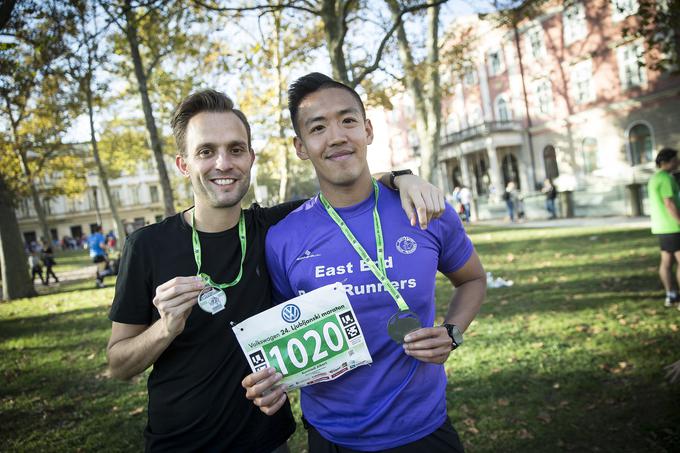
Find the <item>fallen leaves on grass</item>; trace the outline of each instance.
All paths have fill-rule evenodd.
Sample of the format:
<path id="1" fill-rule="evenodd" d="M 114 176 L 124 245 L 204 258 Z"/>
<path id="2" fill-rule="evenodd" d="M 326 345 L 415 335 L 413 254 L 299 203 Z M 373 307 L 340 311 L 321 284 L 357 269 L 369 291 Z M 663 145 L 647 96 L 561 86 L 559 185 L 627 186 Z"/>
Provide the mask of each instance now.
<path id="1" fill-rule="evenodd" d="M 129 415 L 135 416 L 143 413 L 144 412 L 144 408 L 145 407 L 141 406 L 134 409 L 129 412 Z"/>

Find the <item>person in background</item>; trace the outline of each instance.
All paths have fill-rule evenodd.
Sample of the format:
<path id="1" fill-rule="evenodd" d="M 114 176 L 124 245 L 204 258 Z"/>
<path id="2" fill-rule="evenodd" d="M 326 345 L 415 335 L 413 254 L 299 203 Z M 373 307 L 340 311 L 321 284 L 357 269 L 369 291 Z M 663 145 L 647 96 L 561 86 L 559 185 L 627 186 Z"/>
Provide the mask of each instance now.
<path id="1" fill-rule="evenodd" d="M 33 284 L 35 281 L 35 276 L 38 275 L 43 285 L 47 285 L 43 277 L 42 268 L 37 252 L 31 251 L 28 257 L 28 265 L 31 270 L 31 275 Z"/>
<path id="2" fill-rule="evenodd" d="M 52 276 L 55 282 L 55 283 L 59 283 L 59 280 L 54 272 L 52 268 L 56 263 L 53 252 L 52 246 L 49 244 L 45 244 L 43 248 L 42 257 L 42 262 L 45 267 L 45 284 L 49 285 L 50 276 Z"/>
<path id="3" fill-rule="evenodd" d="M 545 207 L 549 214 L 549 219 L 556 219 L 555 200 L 557 196 L 557 191 L 551 179 L 545 177 L 541 191 L 545 196 Z"/>
<path id="4" fill-rule="evenodd" d="M 108 265 L 106 250 L 106 243 L 105 238 L 101 231 L 102 231 L 101 225 L 97 225 L 94 229 L 93 233 L 89 236 L 87 242 L 89 253 L 93 263 L 97 265 L 96 276 L 96 287 L 103 288 L 104 286 L 103 280 L 106 275 L 106 269 Z"/>
<path id="5" fill-rule="evenodd" d="M 517 196 L 516 186 L 514 181 L 510 180 L 507 184 L 504 192 L 502 197 L 506 204 L 507 211 L 510 222 L 515 222 L 515 212 Z"/>
<path id="6" fill-rule="evenodd" d="M 461 186 L 459 193 L 459 200 L 461 205 L 463 209 L 464 214 L 466 223 L 470 224 L 471 218 L 471 209 L 472 193 L 467 186 Z"/>
<path id="7" fill-rule="evenodd" d="M 678 292 L 678 284 L 680 284 L 680 269 L 673 276 L 673 261 L 680 262 L 680 187 L 671 174 L 678 168 L 678 162 L 677 150 L 669 148 L 661 149 L 655 159 L 658 170 L 650 179 L 648 183 L 648 189 L 651 223 L 651 232 L 658 237 L 661 253 L 659 269 L 659 276 L 666 292 L 664 307 L 669 308 L 679 301 Z"/>

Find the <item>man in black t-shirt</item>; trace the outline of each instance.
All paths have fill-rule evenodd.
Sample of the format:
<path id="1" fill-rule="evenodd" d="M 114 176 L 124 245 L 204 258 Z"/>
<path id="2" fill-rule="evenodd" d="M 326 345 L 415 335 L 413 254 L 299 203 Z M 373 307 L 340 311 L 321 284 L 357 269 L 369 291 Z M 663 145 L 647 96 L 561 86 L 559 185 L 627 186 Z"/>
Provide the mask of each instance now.
<path id="1" fill-rule="evenodd" d="M 148 380 L 148 421 L 145 433 L 146 451 L 204 451 L 257 452 L 286 451 L 285 441 L 296 428 L 285 393 L 276 404 L 284 407 L 274 417 L 265 415 L 247 399 L 240 381 L 251 371 L 229 326 L 271 307 L 271 287 L 264 257 L 264 240 L 268 228 L 302 203 L 294 202 L 267 209 L 254 206 L 243 211 L 239 204 L 249 187 L 251 166 L 254 160 L 249 123 L 228 97 L 215 91 L 205 90 L 188 96 L 178 107 L 173 116 L 172 125 L 179 152 L 175 162 L 180 172 L 191 180 L 195 206 L 156 224 L 139 229 L 129 237 L 122 254 L 114 299 L 110 314 L 112 329 L 107 351 L 112 376 L 127 379 L 154 365 Z M 426 224 L 428 216 L 442 211 L 444 204 L 442 194 L 412 176 L 400 177 L 399 184 L 410 185 L 402 191 L 402 202 L 412 218 L 416 206 L 421 224 Z M 212 290 L 210 300 L 222 301 L 223 307 L 200 303 L 201 308 L 195 308 L 199 295 Z"/>

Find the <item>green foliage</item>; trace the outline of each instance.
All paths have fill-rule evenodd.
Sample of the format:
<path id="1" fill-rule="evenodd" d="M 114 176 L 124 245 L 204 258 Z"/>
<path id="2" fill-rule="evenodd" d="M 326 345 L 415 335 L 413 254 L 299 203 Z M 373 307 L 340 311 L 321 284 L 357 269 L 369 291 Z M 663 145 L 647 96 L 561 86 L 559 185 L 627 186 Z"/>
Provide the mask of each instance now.
<path id="1" fill-rule="evenodd" d="M 658 247 L 647 229 L 510 229 L 472 225 L 469 231 L 487 271 L 515 282 L 514 287 L 490 289 L 480 314 L 465 334 L 466 343 L 453 353 L 445 365 L 449 382 L 447 394 L 448 412 L 468 451 L 482 452 L 627 451 L 664 452 L 673 450 L 680 440 L 680 415 L 677 411 L 680 385 L 665 381 L 663 366 L 680 359 L 679 320 L 676 309 L 664 309 L 657 273 Z M 58 291 L 35 298 L 0 304 L 0 374 L 4 382 L 0 390 L 0 451 L 141 451 L 146 415 L 146 374 L 128 383 L 113 381 L 106 376 L 105 348 L 111 326 L 106 316 L 113 294 L 111 285 L 103 290 L 93 290 L 92 278 L 63 285 Z M 306 452 L 306 437 L 300 421 L 299 392 L 290 394 L 299 427 L 289 442 L 292 452 Z M 441 277 L 437 281 L 437 322 L 442 321 L 451 292 L 450 284 Z M 57 274 L 88 262 L 84 252 L 57 256 Z"/>
<path id="2" fill-rule="evenodd" d="M 17 5 L 5 31 L 8 38 L 0 52 L 0 109 L 2 116 L 0 123 L 0 145 L 2 151 L 0 170 L 16 198 L 26 195 L 32 185 L 48 196 L 77 191 L 82 187 L 82 166 L 72 150 L 65 147 L 60 143 L 74 116 L 77 96 L 66 76 L 65 59 L 66 51 L 65 36 L 73 32 L 72 25 L 74 11 L 68 4 L 25 1 Z"/>
<path id="3" fill-rule="evenodd" d="M 647 49 L 653 49 L 652 58 L 648 58 L 646 63 L 650 68 L 658 71 L 680 73 L 680 0 L 639 0 L 639 8 L 634 21 L 626 21 L 623 26 L 623 34 L 628 37 L 641 38 L 645 41 Z"/>
<path id="4" fill-rule="evenodd" d="M 138 163 L 147 162 L 152 158 L 146 132 L 140 119 L 125 119 L 115 118 L 105 122 L 102 126 L 102 131 L 98 143 L 100 156 L 110 178 L 114 178 L 126 174 L 130 175 L 136 173 Z"/>

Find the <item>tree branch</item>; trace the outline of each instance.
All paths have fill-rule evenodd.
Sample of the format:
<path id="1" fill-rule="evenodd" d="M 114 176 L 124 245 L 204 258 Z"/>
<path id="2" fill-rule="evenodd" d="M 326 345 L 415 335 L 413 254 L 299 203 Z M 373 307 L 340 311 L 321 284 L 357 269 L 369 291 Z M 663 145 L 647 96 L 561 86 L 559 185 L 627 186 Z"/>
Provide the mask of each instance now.
<path id="1" fill-rule="evenodd" d="M 306 12 L 317 16 L 320 12 L 310 7 L 308 2 L 304 2 L 307 6 L 300 6 L 296 0 L 293 0 L 287 3 L 283 3 L 275 5 L 256 5 L 248 7 L 221 7 L 208 4 L 200 0 L 193 0 L 194 3 L 202 7 L 213 11 L 224 12 L 239 12 L 262 11 L 268 13 L 279 10 L 286 9 L 293 9 Z"/>
<path id="2" fill-rule="evenodd" d="M 353 82 L 358 85 L 371 73 L 378 69 L 379 67 L 383 52 L 388 42 L 396 30 L 403 21 L 403 15 L 432 7 L 435 7 L 448 2 L 448 0 L 437 0 L 433 2 L 415 5 L 402 9 L 397 19 L 383 38 L 378 48 L 372 64 L 366 67 L 354 78 Z"/>

